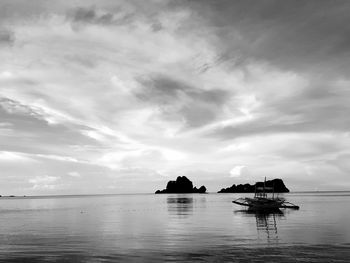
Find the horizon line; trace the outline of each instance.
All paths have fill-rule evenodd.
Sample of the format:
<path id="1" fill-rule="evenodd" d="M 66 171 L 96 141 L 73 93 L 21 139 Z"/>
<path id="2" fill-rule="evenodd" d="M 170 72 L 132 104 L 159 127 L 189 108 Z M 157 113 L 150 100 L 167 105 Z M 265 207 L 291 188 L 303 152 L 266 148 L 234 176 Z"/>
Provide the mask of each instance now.
<path id="1" fill-rule="evenodd" d="M 153 192 L 149 192 L 145 193 L 104 193 L 106 194 L 101 193 L 81 194 L 59 194 L 37 195 L 0 195 L 0 198 L 10 199 L 13 198 L 25 198 L 46 197 L 77 197 L 82 196 L 80 197 L 89 196 L 103 196 L 124 195 L 151 195 L 156 194 Z M 318 190 L 296 191 L 291 191 L 286 193 L 284 192 L 279 194 L 283 194 L 304 193 L 328 193 L 333 192 L 335 193 L 350 192 L 350 188 L 349 190 Z M 225 193 L 211 192 L 203 193 L 205 194 L 250 194 L 248 193 Z M 198 193 L 163 193 L 166 194 L 200 194 Z M 249 192 L 252 193 L 254 192 Z"/>

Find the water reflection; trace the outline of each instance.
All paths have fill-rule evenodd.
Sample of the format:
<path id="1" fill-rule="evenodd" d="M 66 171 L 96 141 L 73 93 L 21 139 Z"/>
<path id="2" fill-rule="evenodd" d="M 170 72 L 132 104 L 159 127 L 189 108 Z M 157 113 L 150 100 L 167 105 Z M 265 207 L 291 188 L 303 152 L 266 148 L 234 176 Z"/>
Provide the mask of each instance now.
<path id="1" fill-rule="evenodd" d="M 308 197 L 293 195 L 288 198 L 302 206 L 301 211 L 281 210 L 284 212 L 265 213 L 243 210 L 234 213 L 232 209 L 241 209 L 231 204 L 232 196 L 223 194 L 200 195 L 196 194 L 171 194 L 167 195 L 126 195 L 108 196 L 7 199 L 0 199 L 0 262 L 157 262 L 203 261 L 208 262 L 306 262 L 348 262 L 350 257 L 350 196 L 332 197 L 312 196 Z"/>
<path id="2" fill-rule="evenodd" d="M 235 211 L 235 213 L 241 213 L 247 216 L 248 217 L 255 217 L 257 233 L 258 239 L 262 239 L 268 243 L 269 244 L 278 244 L 279 239 L 278 232 L 278 223 L 277 223 L 280 218 L 284 217 L 284 211 L 283 213 L 280 209 L 270 210 L 251 210 L 247 209 L 249 210 L 243 210 Z"/>
<path id="3" fill-rule="evenodd" d="M 193 211 L 193 197 L 186 196 L 182 195 L 177 195 L 173 196 L 169 196 L 167 199 L 168 210 L 170 215 L 175 215 L 181 218 L 184 218 L 189 216 L 192 215 Z"/>

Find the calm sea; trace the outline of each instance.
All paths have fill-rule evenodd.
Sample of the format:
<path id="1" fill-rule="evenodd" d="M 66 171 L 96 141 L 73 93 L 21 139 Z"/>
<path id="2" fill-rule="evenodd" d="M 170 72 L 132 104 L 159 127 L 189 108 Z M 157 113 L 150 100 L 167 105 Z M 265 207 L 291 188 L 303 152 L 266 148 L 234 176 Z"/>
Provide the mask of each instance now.
<path id="1" fill-rule="evenodd" d="M 235 194 L 182 194 L 156 195 L 152 194 L 138 195 L 78 196 L 8 198 L 0 198 L 0 262 L 114 262 L 127 261 L 146 262 L 163 261 L 252 262 L 350 262 L 350 192 L 328 192 L 326 193 L 292 193 L 284 195 L 288 200 L 301 206 L 300 210 L 286 210 L 282 213 L 265 215 L 247 212 L 230 201 L 243 195 Z"/>

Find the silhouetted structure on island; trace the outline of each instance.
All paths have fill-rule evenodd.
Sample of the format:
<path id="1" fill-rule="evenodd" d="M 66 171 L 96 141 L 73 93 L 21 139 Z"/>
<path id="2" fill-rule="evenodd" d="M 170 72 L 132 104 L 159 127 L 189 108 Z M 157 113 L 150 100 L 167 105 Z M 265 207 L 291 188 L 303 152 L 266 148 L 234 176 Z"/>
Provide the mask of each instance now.
<path id="1" fill-rule="evenodd" d="M 166 189 L 162 190 L 158 190 L 155 192 L 156 194 L 167 193 L 204 193 L 206 192 L 206 188 L 205 186 L 201 186 L 198 190 L 196 187 L 193 187 L 193 183 L 186 177 L 184 176 L 181 176 L 177 177 L 176 181 L 169 181 L 167 184 Z"/>
<path id="2" fill-rule="evenodd" d="M 221 189 L 218 193 L 254 193 L 256 187 L 263 187 L 264 183 L 265 182 L 258 182 L 254 184 L 256 185 L 244 184 L 240 184 L 236 186 L 234 183 L 231 187 Z M 265 186 L 268 188 L 274 188 L 274 192 L 284 193 L 289 192 L 289 189 L 285 186 L 283 181 L 281 180 L 283 179 L 272 179 L 274 180 L 270 180 L 266 181 Z M 272 190 L 266 190 L 266 192 L 272 192 Z"/>

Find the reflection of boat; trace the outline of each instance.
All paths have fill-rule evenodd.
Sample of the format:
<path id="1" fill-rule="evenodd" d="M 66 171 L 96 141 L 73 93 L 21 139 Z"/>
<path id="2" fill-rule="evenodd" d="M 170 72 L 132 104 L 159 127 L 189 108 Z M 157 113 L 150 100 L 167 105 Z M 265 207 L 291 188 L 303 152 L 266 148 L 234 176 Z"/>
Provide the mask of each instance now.
<path id="1" fill-rule="evenodd" d="M 258 239 L 262 238 L 267 240 L 266 241 L 271 244 L 274 243 L 278 244 L 279 239 L 277 225 L 277 221 L 282 217 L 284 217 L 284 212 L 279 209 L 278 208 L 274 210 L 254 210 L 249 208 L 245 210 L 236 210 L 235 213 L 240 213 L 244 214 L 248 217 L 255 217 L 256 221 L 256 225 L 258 237 Z"/>
<path id="2" fill-rule="evenodd" d="M 274 187 L 265 187 L 266 177 L 264 182 L 263 187 L 258 187 L 256 183 L 255 189 L 255 193 L 253 198 L 246 197 L 244 198 L 239 198 L 233 201 L 232 202 L 236 204 L 249 207 L 249 209 L 254 210 L 278 210 L 281 208 L 286 208 L 299 209 L 299 206 L 298 206 L 286 201 L 284 198 L 279 198 L 277 193 L 274 192 Z M 271 196 L 268 196 L 267 192 L 271 192 Z"/>
<path id="3" fill-rule="evenodd" d="M 279 209 L 275 211 L 277 212 L 269 213 L 255 213 L 256 221 L 256 225 L 258 233 L 258 237 L 262 235 L 266 237 L 268 243 L 278 243 L 279 238 L 278 235 L 277 225 L 276 221 L 276 217 L 280 217 L 283 216 L 283 212 Z"/>

